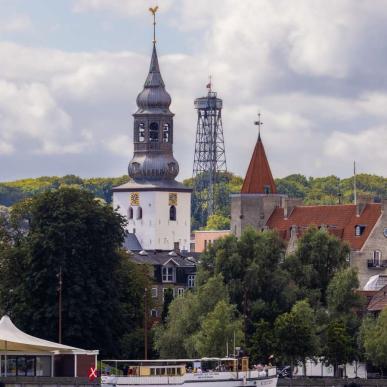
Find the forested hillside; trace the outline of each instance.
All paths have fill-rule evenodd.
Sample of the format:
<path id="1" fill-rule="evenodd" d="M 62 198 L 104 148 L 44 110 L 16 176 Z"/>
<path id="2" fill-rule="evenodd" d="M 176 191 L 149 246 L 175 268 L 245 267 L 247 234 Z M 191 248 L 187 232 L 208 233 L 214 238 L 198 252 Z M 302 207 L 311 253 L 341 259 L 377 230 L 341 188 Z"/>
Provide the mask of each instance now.
<path id="1" fill-rule="evenodd" d="M 60 187 L 76 187 L 85 189 L 93 194 L 97 197 L 101 198 L 107 202 L 110 203 L 112 199 L 112 187 L 122 184 L 128 181 L 128 176 L 123 176 L 115 178 L 95 178 L 83 179 L 74 175 L 67 175 L 63 177 L 43 177 L 26 179 L 9 182 L 0 183 L 0 205 L 10 206 L 19 201 L 33 196 L 38 193 L 52 189 L 56 189 Z"/>
<path id="2" fill-rule="evenodd" d="M 33 196 L 37 193 L 61 187 L 77 187 L 88 191 L 109 203 L 112 199 L 112 187 L 128 182 L 128 176 L 113 178 L 91 178 L 85 179 L 72 175 L 62 177 L 42 177 L 34 179 L 26 179 L 0 183 L 0 205 L 10 206 L 19 201 Z M 302 198 L 306 204 L 326 204 L 349 203 L 353 201 L 353 177 L 341 179 L 335 176 L 322 177 L 318 178 L 306 177 L 300 174 L 294 174 L 284 178 L 276 179 L 277 189 L 279 193 L 287 194 L 291 197 Z M 228 172 L 225 176 L 227 182 L 221 184 L 224 186 L 215 189 L 219 194 L 217 199 L 218 207 L 217 213 L 226 218 L 230 216 L 230 202 L 228 193 L 234 193 L 239 192 L 243 182 L 243 178 Z M 360 173 L 357 177 L 357 189 L 358 195 L 367 195 L 373 197 L 387 197 L 387 178 L 379 176 Z M 206 225 L 193 215 L 193 226 L 196 228 Z M 193 186 L 193 178 L 183 181 L 187 186 Z"/>

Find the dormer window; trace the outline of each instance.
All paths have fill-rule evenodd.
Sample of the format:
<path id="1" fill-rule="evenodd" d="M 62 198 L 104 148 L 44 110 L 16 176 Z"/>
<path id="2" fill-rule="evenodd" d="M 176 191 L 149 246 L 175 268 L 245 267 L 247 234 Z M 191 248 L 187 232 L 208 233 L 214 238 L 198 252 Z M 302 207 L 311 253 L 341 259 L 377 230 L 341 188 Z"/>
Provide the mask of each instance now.
<path id="1" fill-rule="evenodd" d="M 366 226 L 364 225 L 356 225 L 355 228 L 355 236 L 360 236 L 362 235 L 364 231 Z"/>
<path id="2" fill-rule="evenodd" d="M 264 193 L 266 194 L 270 194 L 270 186 L 266 185 L 264 187 Z"/>
<path id="3" fill-rule="evenodd" d="M 173 267 L 168 266 L 166 267 L 162 267 L 162 282 L 175 282 L 175 268 Z"/>
<path id="4" fill-rule="evenodd" d="M 170 128 L 168 123 L 167 123 L 163 125 L 163 141 L 164 143 L 168 143 L 169 142 Z"/>
<path id="5" fill-rule="evenodd" d="M 159 138 L 159 127 L 158 123 L 154 122 L 153 121 L 150 125 L 149 130 L 149 141 L 152 142 L 158 142 Z"/>
<path id="6" fill-rule="evenodd" d="M 144 142 L 145 140 L 145 125 L 144 123 L 140 123 L 139 125 L 138 140 L 140 142 Z"/>

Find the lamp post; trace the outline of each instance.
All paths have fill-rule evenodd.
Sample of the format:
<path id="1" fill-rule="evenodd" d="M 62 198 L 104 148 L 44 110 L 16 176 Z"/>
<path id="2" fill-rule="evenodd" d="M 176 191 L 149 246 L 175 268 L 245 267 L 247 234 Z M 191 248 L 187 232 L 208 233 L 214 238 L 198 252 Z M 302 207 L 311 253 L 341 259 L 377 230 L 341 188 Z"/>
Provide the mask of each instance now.
<path id="1" fill-rule="evenodd" d="M 62 287 L 63 283 L 62 278 L 62 266 L 60 266 L 60 269 L 58 275 L 57 273 L 59 287 L 58 285 L 58 339 L 59 343 L 62 343 Z"/>
<path id="2" fill-rule="evenodd" d="M 148 344 L 148 316 L 147 297 L 147 288 L 145 288 L 144 291 L 144 360 L 147 360 Z"/>

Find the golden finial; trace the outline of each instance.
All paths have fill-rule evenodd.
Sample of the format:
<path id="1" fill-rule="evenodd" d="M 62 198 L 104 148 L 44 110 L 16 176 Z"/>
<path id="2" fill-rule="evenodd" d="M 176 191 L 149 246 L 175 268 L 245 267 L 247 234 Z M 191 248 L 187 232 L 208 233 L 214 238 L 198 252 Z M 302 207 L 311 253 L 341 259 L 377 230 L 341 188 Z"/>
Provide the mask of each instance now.
<path id="1" fill-rule="evenodd" d="M 153 17 L 153 42 L 155 45 L 156 41 L 156 12 L 158 11 L 159 7 L 156 5 L 154 8 L 150 7 L 149 10 L 152 13 Z"/>

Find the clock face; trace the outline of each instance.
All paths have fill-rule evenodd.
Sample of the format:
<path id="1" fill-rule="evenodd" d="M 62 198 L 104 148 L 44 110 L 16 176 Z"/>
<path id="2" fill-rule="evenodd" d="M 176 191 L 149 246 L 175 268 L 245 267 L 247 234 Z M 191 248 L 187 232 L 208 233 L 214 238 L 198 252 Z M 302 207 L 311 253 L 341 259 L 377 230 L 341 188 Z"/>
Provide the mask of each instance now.
<path id="1" fill-rule="evenodd" d="M 387 227 L 385 227 L 383 231 L 384 236 L 387 238 Z"/>

